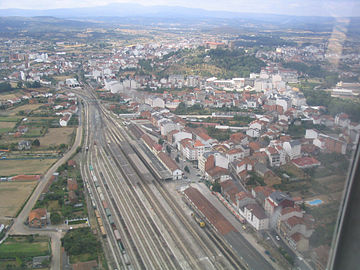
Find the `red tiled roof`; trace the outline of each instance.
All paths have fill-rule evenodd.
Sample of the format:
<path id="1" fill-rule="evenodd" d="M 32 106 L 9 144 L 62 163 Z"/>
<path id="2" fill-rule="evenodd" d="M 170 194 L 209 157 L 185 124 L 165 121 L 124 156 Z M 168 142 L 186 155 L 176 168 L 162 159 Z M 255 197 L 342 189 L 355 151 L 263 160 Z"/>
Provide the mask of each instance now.
<path id="1" fill-rule="evenodd" d="M 159 152 L 161 153 L 158 153 L 158 156 L 161 160 L 166 166 L 169 170 L 174 171 L 178 169 L 179 169 L 178 165 L 176 164 L 174 160 L 173 160 L 163 152 Z"/>
<path id="2" fill-rule="evenodd" d="M 297 232 L 290 236 L 292 239 L 293 240 L 296 242 L 299 242 L 302 238 L 303 240 L 304 236 L 298 232 Z"/>
<path id="3" fill-rule="evenodd" d="M 267 218 L 267 217 L 263 209 L 257 204 L 247 204 L 249 205 L 244 206 L 248 209 L 259 219 L 263 219 Z"/>
<path id="4" fill-rule="evenodd" d="M 228 151 L 227 152 L 228 155 L 239 154 L 237 153 L 241 153 L 244 151 L 240 148 L 236 148 L 232 149 Z"/>
<path id="5" fill-rule="evenodd" d="M 271 155 L 276 154 L 278 154 L 278 152 L 275 148 L 271 147 L 268 147 L 267 149 L 268 151 Z"/>
<path id="6" fill-rule="evenodd" d="M 300 212 L 302 211 L 298 208 L 290 207 L 285 207 L 287 208 L 283 208 L 281 211 L 281 214 L 284 215 L 285 215 L 292 212 Z"/>
<path id="7" fill-rule="evenodd" d="M 37 208 L 39 209 L 35 209 L 30 212 L 29 215 L 28 219 L 29 223 L 35 219 L 40 219 L 45 216 L 46 216 L 47 212 L 45 208 Z"/>
<path id="8" fill-rule="evenodd" d="M 314 158 L 312 157 L 301 157 L 303 158 L 299 158 L 292 160 L 293 163 L 299 167 L 307 166 L 311 166 L 320 165 L 320 162 Z"/>
<path id="9" fill-rule="evenodd" d="M 194 147 L 201 147 L 205 145 L 203 144 L 198 140 L 196 140 L 194 144 Z"/>
<path id="10" fill-rule="evenodd" d="M 303 218 L 300 218 L 296 216 L 293 216 L 286 220 L 286 223 L 291 227 L 293 227 L 299 224 L 304 224 L 304 222 Z"/>
<path id="11" fill-rule="evenodd" d="M 225 175 L 229 173 L 227 169 L 217 166 L 215 167 L 214 167 L 207 171 L 207 172 L 211 177 L 215 177 L 221 175 Z"/>

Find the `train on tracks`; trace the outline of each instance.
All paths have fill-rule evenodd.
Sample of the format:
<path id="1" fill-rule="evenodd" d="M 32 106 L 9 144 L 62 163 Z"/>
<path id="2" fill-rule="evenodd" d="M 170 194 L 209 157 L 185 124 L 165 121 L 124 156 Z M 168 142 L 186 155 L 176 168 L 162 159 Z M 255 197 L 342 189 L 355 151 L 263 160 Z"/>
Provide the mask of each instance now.
<path id="1" fill-rule="evenodd" d="M 206 224 L 197 214 L 193 212 L 191 215 L 194 219 L 199 225 L 202 229 L 203 228 L 207 225 Z"/>

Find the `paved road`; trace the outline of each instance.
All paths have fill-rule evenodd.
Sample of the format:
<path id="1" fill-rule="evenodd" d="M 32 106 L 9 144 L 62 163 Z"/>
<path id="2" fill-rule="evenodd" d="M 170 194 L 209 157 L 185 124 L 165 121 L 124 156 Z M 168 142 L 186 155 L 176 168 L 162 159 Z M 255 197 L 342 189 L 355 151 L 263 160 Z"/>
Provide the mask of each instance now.
<path id="1" fill-rule="evenodd" d="M 51 270 L 60 270 L 60 262 L 61 232 L 55 232 L 47 230 L 41 230 L 31 229 L 24 225 L 24 223 L 28 217 L 29 214 L 42 192 L 45 186 L 46 186 L 54 172 L 56 172 L 59 166 L 65 162 L 75 153 L 76 149 L 80 146 L 82 138 L 82 126 L 78 126 L 76 134 L 76 138 L 72 147 L 69 151 L 50 168 L 40 181 L 29 199 L 17 218 L 14 219 L 14 223 L 11 228 L 8 234 L 32 234 L 36 233 L 44 235 L 48 235 L 51 237 L 52 256 Z"/>

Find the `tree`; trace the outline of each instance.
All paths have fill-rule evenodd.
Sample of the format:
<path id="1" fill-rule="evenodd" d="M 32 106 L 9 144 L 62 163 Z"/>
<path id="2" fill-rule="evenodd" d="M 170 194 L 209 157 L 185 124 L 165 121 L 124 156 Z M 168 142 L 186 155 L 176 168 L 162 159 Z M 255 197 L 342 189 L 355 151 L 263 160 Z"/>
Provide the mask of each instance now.
<path id="1" fill-rule="evenodd" d="M 38 146 L 36 147 L 40 146 L 40 142 L 39 139 L 35 139 L 32 143 L 33 146 Z"/>
<path id="2" fill-rule="evenodd" d="M 171 152 L 171 148 L 168 144 L 166 147 L 166 151 L 170 154 Z"/>
<path id="3" fill-rule="evenodd" d="M 221 193 L 221 187 L 220 183 L 216 181 L 212 186 L 212 190 L 215 192 Z"/>
<path id="4" fill-rule="evenodd" d="M 5 82 L 1 83 L 0 84 L 0 93 L 3 92 L 5 92 L 13 90 L 13 89 L 10 84 L 11 83 Z"/>
<path id="5" fill-rule="evenodd" d="M 65 150 L 67 147 L 67 145 L 65 144 L 60 144 L 58 148 L 60 150 Z"/>
<path id="6" fill-rule="evenodd" d="M 60 214 L 56 212 L 52 212 L 50 216 L 51 223 L 54 224 L 60 224 L 62 220 L 61 217 L 61 215 Z"/>
<path id="7" fill-rule="evenodd" d="M 20 81 L 18 81 L 17 84 L 17 88 L 20 89 L 23 87 L 23 83 Z"/>
<path id="8" fill-rule="evenodd" d="M 163 145 L 164 141 L 161 137 L 160 139 L 159 137 L 158 144 Z"/>
<path id="9" fill-rule="evenodd" d="M 189 173 L 190 171 L 189 167 L 187 166 L 184 167 L 185 172 Z"/>
<path id="10" fill-rule="evenodd" d="M 176 156 L 175 160 L 178 164 L 180 162 L 179 157 L 180 156 Z"/>

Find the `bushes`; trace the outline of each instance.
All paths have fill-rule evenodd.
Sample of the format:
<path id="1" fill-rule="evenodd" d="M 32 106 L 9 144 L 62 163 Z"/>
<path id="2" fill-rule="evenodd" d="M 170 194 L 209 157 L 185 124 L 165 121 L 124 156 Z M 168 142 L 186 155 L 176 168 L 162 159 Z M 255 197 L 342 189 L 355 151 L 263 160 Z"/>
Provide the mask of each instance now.
<path id="1" fill-rule="evenodd" d="M 51 212 L 50 219 L 52 224 L 57 225 L 55 224 L 60 224 L 62 222 L 61 215 L 59 213 L 55 212 L 53 212 L 52 214 Z"/>
<path id="2" fill-rule="evenodd" d="M 100 242 L 97 239 L 91 232 L 90 228 L 79 228 L 81 229 L 72 230 L 68 231 L 62 240 L 62 245 L 66 251 L 70 255 L 79 255 L 88 253 L 93 255 L 95 259 L 101 248 Z"/>

